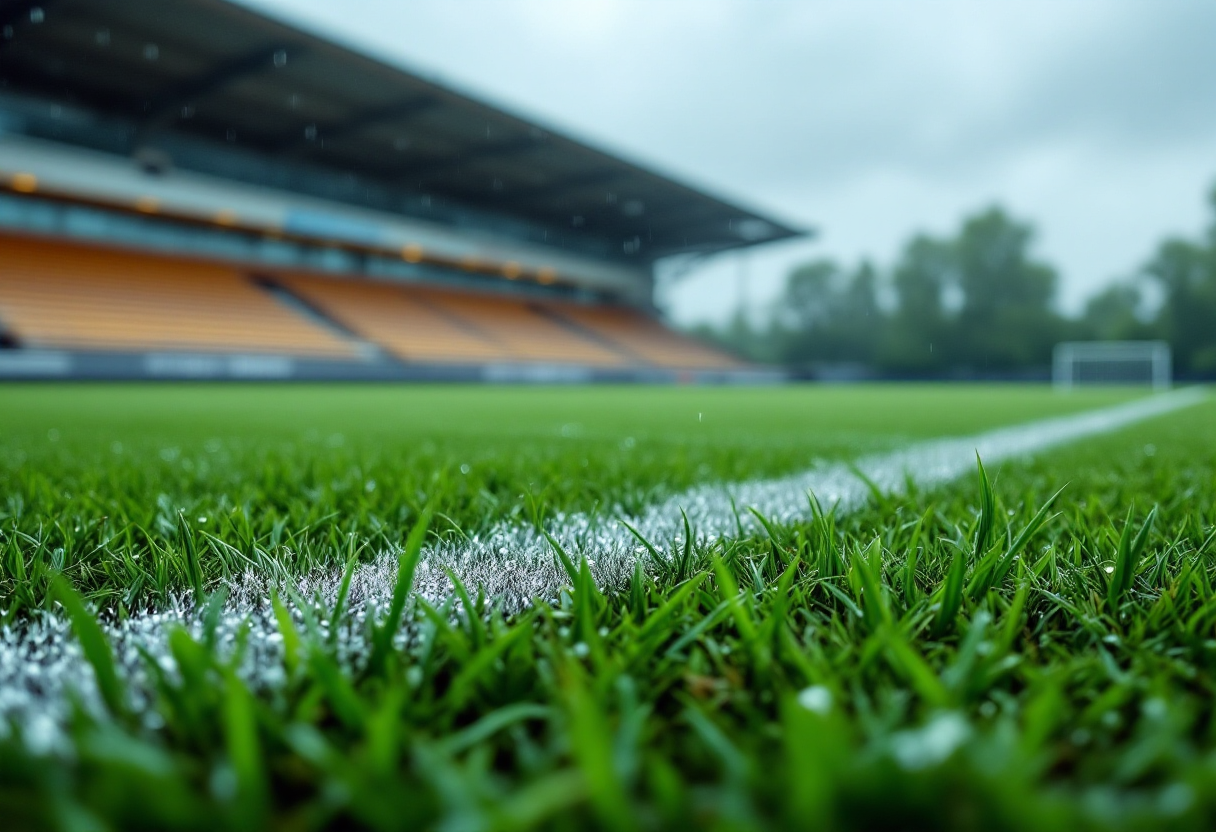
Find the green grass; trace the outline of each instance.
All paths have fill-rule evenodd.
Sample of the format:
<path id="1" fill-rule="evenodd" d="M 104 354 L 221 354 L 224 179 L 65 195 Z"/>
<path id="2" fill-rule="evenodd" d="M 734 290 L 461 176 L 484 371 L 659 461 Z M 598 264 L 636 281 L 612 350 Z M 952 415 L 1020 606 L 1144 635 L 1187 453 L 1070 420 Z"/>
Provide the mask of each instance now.
<path id="1" fill-rule="evenodd" d="M 157 603 L 192 584 L 179 516 L 187 518 L 189 527 L 258 559 L 271 559 L 298 573 L 346 561 L 348 534 L 368 543 L 363 557 L 403 541 L 425 504 L 436 511 L 435 532 L 476 534 L 497 521 L 530 522 L 538 511 L 636 511 L 668 493 L 705 481 L 734 481 L 801 470 L 821 458 L 846 458 L 924 437 L 957 435 L 1122 401 L 1135 393 L 1106 390 L 1059 396 L 1045 388 L 920 386 L 756 388 L 525 388 L 360 386 L 32 386 L 0 389 L 0 552 L 8 548 L 7 574 L 0 574 L 0 607 L 11 617 L 44 597 L 50 568 L 64 572 L 93 599 L 105 605 Z M 232 568 L 199 536 L 202 579 L 209 584 Z M 26 562 L 27 586 L 14 586 L 17 550 Z"/>
<path id="2" fill-rule="evenodd" d="M 7 388 L 22 404 L 4 411 L 5 606 L 17 605 L 14 551 L 22 552 L 28 593 L 20 614 L 59 598 L 103 684 L 107 713 L 74 718 L 66 751 L 32 755 L 16 739 L 0 740 L 0 805 L 9 824 L 71 828 L 676 829 L 1210 829 L 1216 820 L 1216 404 L 1208 403 L 937 490 L 887 498 L 851 515 L 818 517 L 760 537 L 691 546 L 686 570 L 639 570 L 630 585 L 604 592 L 577 563 L 559 600 L 505 619 L 492 609 L 408 603 L 402 639 L 393 620 L 367 623 L 371 658 L 347 662 L 334 639 L 302 618 L 282 618 L 284 686 L 251 690 L 234 671 L 241 658 L 202 634 L 173 634 L 174 672 L 151 666 L 156 720 L 135 712 L 77 590 L 113 602 L 102 563 L 148 544 L 115 531 L 145 522 L 166 548 L 178 545 L 147 504 L 163 493 L 194 511 L 247 515 L 255 539 L 271 544 L 274 525 L 340 563 L 345 530 L 404 541 L 427 499 L 469 526 L 521 515 L 521 492 L 566 508 L 587 508 L 633 488 L 644 496 L 707 479 L 781 473 L 823 456 L 845 456 L 921 436 L 964 433 L 1113 400 L 1008 388 L 860 388 L 768 390 L 531 390 Z M 59 558 L 70 580 L 28 581 L 34 557 Z M 74 540 L 71 558 L 13 527 Z M 353 485 L 375 476 L 377 490 L 322 486 L 339 475 Z M 469 477 L 498 501 L 483 505 L 466 490 Z M 105 526 L 105 532 L 68 531 L 75 522 Z M 212 438 L 225 444 L 203 472 Z M 162 461 L 158 450 L 171 440 L 179 456 Z M 347 441 L 335 448 L 323 439 L 340 428 Z M 560 425 L 578 422 L 582 433 L 562 438 Z"/>

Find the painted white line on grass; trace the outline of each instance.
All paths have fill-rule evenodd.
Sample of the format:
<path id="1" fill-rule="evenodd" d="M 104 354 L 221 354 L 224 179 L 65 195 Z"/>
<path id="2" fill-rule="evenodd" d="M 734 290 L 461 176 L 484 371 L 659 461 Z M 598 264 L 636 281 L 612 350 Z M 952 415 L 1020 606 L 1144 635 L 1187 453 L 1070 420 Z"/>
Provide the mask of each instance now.
<path id="1" fill-rule="evenodd" d="M 1202 389 L 1190 388 L 1093 411 L 1002 428 L 969 437 L 924 441 L 896 451 L 860 457 L 852 466 L 831 462 L 791 476 L 732 484 L 705 484 L 668 498 L 627 521 L 662 553 L 682 543 L 684 511 L 696 535 L 712 538 L 735 535 L 739 521 L 749 533 L 758 530 L 749 508 L 780 524 L 807 517 L 810 511 L 808 493 L 813 493 L 825 511 L 835 506 L 840 513 L 854 510 L 870 498 L 869 486 L 853 472 L 858 470 L 884 493 L 900 494 L 909 480 L 919 487 L 933 487 L 975 470 L 977 452 L 987 465 L 1030 454 L 1196 404 L 1206 396 Z M 570 580 L 556 561 L 548 540 L 533 527 L 502 524 L 486 535 L 438 545 L 427 550 L 417 573 L 415 588 L 433 599 L 447 597 L 452 587 L 445 569 L 457 575 L 468 588 L 482 587 L 489 598 L 500 599 L 506 609 L 517 609 L 536 597 L 551 598 Z M 573 558 L 587 557 L 599 585 L 617 585 L 627 580 L 644 548 L 618 518 L 580 514 L 555 515 L 547 530 Z M 390 598 L 397 571 L 397 554 L 389 552 L 354 573 L 351 600 L 359 603 Z M 336 598 L 339 573 L 310 578 L 300 589 Z M 258 577 L 237 593 L 249 604 L 266 595 L 265 582 Z"/>
<path id="2" fill-rule="evenodd" d="M 899 450 L 862 457 L 853 466 L 885 493 L 899 494 L 909 482 L 929 488 L 974 471 L 976 452 L 989 464 L 1024 456 L 1190 406 L 1206 398 L 1202 389 L 1187 389 L 1094 411 L 1003 428 L 969 437 L 924 441 Z M 752 507 L 774 521 L 787 522 L 808 516 L 810 491 L 825 509 L 835 506 L 840 513 L 857 509 L 869 498 L 869 488 L 848 465 L 833 462 L 792 476 L 726 485 L 709 483 L 670 497 L 628 522 L 663 552 L 683 541 L 682 509 L 697 534 L 711 539 L 736 534 L 736 513 L 748 532 L 756 529 L 745 508 Z M 97 708 L 99 700 L 91 672 L 67 622 L 58 616 L 45 614 L 0 630 L 0 733 L 8 723 L 19 726 L 27 745 L 47 750 L 60 741 L 69 710 L 70 692 L 76 690 L 87 707 Z M 509 611 L 524 607 L 533 598 L 553 598 L 569 579 L 556 564 L 548 541 L 532 527 L 502 524 L 486 536 L 429 547 L 417 573 L 415 589 L 433 600 L 447 597 L 451 588 L 445 566 L 474 591 L 477 587 Z M 221 645 L 234 644 L 242 627 L 249 626 L 247 653 L 240 672 L 258 688 L 281 684 L 281 638 L 269 606 L 267 576 L 248 574 L 235 586 L 214 636 Z M 122 675 L 129 681 L 134 707 L 151 721 L 157 718 L 144 706 L 151 688 L 141 649 L 168 668 L 175 666 L 166 639 L 172 625 L 183 624 L 199 636 L 203 629 L 197 613 L 185 602 L 171 609 L 105 624 Z M 573 514 L 553 516 L 548 530 L 574 558 L 586 557 L 600 585 L 618 585 L 627 580 L 643 548 L 618 518 Z M 354 657 L 364 648 L 361 621 L 386 609 L 396 576 L 397 552 L 387 552 L 354 574 L 348 608 L 353 625 L 338 632 L 339 653 Z M 332 602 L 340 578 L 336 572 L 302 578 L 297 588 L 307 598 L 315 593 Z"/>

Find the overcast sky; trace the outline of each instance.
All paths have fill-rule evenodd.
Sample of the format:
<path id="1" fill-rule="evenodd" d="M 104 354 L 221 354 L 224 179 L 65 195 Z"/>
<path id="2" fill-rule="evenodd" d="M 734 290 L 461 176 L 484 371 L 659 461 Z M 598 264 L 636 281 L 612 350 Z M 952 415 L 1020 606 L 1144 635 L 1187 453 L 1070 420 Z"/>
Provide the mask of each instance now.
<path id="1" fill-rule="evenodd" d="M 965 213 L 999 202 L 1038 227 L 1038 253 L 1062 271 L 1061 308 L 1076 311 L 1091 292 L 1136 268 L 1166 234 L 1197 234 L 1207 221 L 1205 194 L 1216 181 L 1216 2 L 1201 0 L 1035 0 L 1000 1 L 849 0 L 845 2 L 751 0 L 244 0 L 249 4 L 412 69 L 793 224 L 818 228 L 817 238 L 718 258 L 690 273 L 664 300 L 678 320 L 726 319 L 736 306 L 740 274 L 746 276 L 747 300 L 757 310 L 774 299 L 791 265 L 816 256 L 889 263 L 912 232 L 949 232 Z"/>

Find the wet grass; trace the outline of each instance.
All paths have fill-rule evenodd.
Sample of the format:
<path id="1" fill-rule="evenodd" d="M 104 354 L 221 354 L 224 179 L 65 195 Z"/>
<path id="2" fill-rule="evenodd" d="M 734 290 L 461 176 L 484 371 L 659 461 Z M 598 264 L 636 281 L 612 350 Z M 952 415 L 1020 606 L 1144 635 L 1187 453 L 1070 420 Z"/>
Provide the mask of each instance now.
<path id="1" fill-rule="evenodd" d="M 172 663 L 148 662 L 151 703 L 136 711 L 132 680 L 120 675 L 82 593 L 112 600 L 100 576 L 51 577 L 26 608 L 57 599 L 100 683 L 102 710 L 78 709 L 59 752 L 32 754 L 17 734 L 0 742 L 0 804 L 15 827 L 109 828 L 634 829 L 1207 829 L 1216 821 L 1216 405 L 1209 403 L 1029 461 L 1009 463 L 944 489 L 882 498 L 861 511 L 837 517 L 828 507 L 797 525 L 768 524 L 765 536 L 709 542 L 690 536 L 672 562 L 648 563 L 622 586 L 595 587 L 586 565 L 554 553 L 570 578 L 561 595 L 507 618 L 463 586 L 436 607 L 408 595 L 421 530 L 442 523 L 417 511 L 400 521 L 404 542 L 398 588 L 387 615 L 361 617 L 284 600 L 276 606 L 282 685 L 250 688 L 240 672 L 243 642 L 218 640 L 208 625 L 170 635 Z M 183 568 L 204 597 L 209 590 L 207 557 L 181 541 Z"/>
<path id="2" fill-rule="evenodd" d="M 848 457 L 920 438 L 968 433 L 1117 402 L 1137 394 L 1109 389 L 1059 397 L 1046 388 L 1003 386 L 906 386 L 759 388 L 550 388 L 164 385 L 158 386 L 6 385 L 0 393 L 0 614 L 12 619 L 48 597 L 46 580 L 61 571 L 94 602 L 126 609 L 165 603 L 170 595 L 203 587 L 250 567 L 298 574 L 346 562 L 351 536 L 360 541 L 363 559 L 402 543 L 425 505 L 434 509 L 434 534 L 474 534 L 499 521 L 530 523 L 542 511 L 636 512 L 665 495 L 705 481 L 735 481 L 802 470 L 818 459 Z"/>

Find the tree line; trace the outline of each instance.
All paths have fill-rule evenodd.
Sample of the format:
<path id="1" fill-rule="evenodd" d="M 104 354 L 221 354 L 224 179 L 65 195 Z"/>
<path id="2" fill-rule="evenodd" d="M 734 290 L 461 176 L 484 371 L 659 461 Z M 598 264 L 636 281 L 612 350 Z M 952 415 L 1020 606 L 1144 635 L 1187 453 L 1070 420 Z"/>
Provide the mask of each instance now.
<path id="1" fill-rule="evenodd" d="M 1045 370 L 1055 343 L 1066 340 L 1167 340 L 1173 348 L 1175 373 L 1196 376 L 1216 376 L 1216 188 L 1211 195 L 1212 223 L 1199 239 L 1167 238 L 1131 277 L 1116 282 L 1090 298 L 1080 316 L 1063 316 L 1053 306 L 1059 282 L 1058 272 L 1033 254 L 1034 227 L 996 206 L 966 217 L 954 234 L 938 237 L 921 233 L 908 241 L 888 271 L 864 261 L 851 267 L 823 258 L 793 268 L 780 296 L 757 324 L 740 310 L 726 329 L 702 329 L 702 333 L 750 359 L 814 372 L 829 367 L 924 377 L 962 373 L 1002 375 Z"/>

